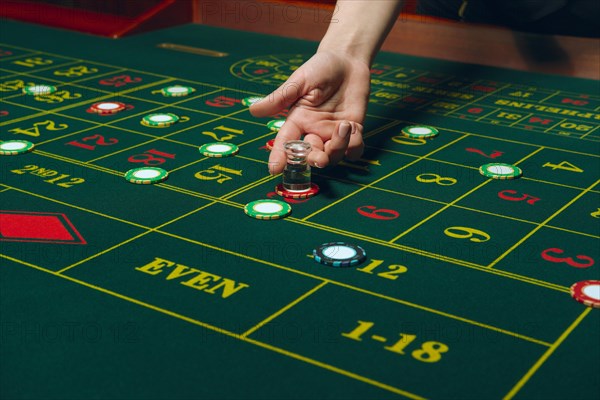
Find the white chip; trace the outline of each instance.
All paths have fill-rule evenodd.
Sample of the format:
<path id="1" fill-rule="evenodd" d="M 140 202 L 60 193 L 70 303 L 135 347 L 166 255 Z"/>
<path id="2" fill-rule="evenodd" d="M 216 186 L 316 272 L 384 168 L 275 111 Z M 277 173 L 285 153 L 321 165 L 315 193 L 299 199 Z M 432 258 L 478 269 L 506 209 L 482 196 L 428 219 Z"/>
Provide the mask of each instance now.
<path id="1" fill-rule="evenodd" d="M 155 170 L 151 169 L 143 169 L 145 170 L 136 171 L 134 174 L 135 177 L 141 179 L 151 179 L 159 176 L 160 175 L 160 171 Z"/>
<path id="2" fill-rule="evenodd" d="M 355 249 L 351 247 L 339 245 L 334 246 L 330 246 L 323 250 L 323 255 L 329 258 L 339 260 L 344 260 L 352 258 L 358 254 Z"/>
<path id="3" fill-rule="evenodd" d="M 265 202 L 261 203 L 260 203 L 253 206 L 253 210 L 259 213 L 267 214 L 279 212 L 283 210 L 283 208 L 280 204 L 276 203 Z"/>
<path id="4" fill-rule="evenodd" d="M 487 170 L 491 173 L 499 175 L 505 175 L 514 173 L 515 169 L 511 167 L 507 166 L 499 165 L 494 165 L 487 168 Z"/>
<path id="5" fill-rule="evenodd" d="M 410 133 L 415 134 L 422 135 L 426 135 L 431 133 L 432 131 L 431 129 L 423 127 L 417 127 L 409 129 Z"/>
<path id="6" fill-rule="evenodd" d="M 149 118 L 151 120 L 154 122 L 168 122 L 173 120 L 173 118 L 171 116 L 163 114 L 159 115 L 155 115 Z"/>
<path id="7" fill-rule="evenodd" d="M 166 89 L 169 93 L 185 93 L 189 91 L 189 89 L 185 87 L 173 86 L 175 87 L 170 87 Z"/>
<path id="8" fill-rule="evenodd" d="M 208 145 L 207 151 L 218 153 L 223 153 L 231 150 L 232 148 L 233 147 L 228 145 L 222 144 L 217 144 L 209 146 Z"/>
<path id="9" fill-rule="evenodd" d="M 598 284 L 592 284 L 585 286 L 582 290 L 583 294 L 584 294 L 589 297 L 600 301 L 600 285 Z"/>
<path id="10" fill-rule="evenodd" d="M 103 110 L 112 110 L 120 107 L 120 105 L 115 103 L 107 102 L 106 102 L 96 105 L 96 107 Z"/>
<path id="11" fill-rule="evenodd" d="M 12 142 L 5 142 L 0 144 L 0 148 L 3 150 L 8 151 L 14 151 L 22 149 L 26 147 L 27 147 L 27 143 L 19 142 L 14 142 L 10 141 Z"/>
<path id="12" fill-rule="evenodd" d="M 52 89 L 50 86 L 46 85 L 33 85 L 35 86 L 31 86 L 27 87 L 27 90 L 37 93 L 46 93 L 51 91 Z"/>

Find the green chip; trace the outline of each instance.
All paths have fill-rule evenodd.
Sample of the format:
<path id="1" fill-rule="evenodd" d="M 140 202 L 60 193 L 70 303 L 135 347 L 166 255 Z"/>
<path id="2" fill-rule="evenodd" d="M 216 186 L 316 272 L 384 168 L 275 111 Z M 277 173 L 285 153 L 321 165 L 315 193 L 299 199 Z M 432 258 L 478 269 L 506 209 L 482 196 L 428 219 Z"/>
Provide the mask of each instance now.
<path id="1" fill-rule="evenodd" d="M 431 138 L 435 137 L 439 135 L 439 131 L 435 128 L 427 126 L 421 125 L 413 125 L 402 128 L 401 132 L 404 136 L 412 138 Z"/>
<path id="2" fill-rule="evenodd" d="M 171 126 L 176 123 L 180 119 L 177 115 L 170 113 L 155 113 L 144 116 L 141 122 L 144 125 L 152 127 L 166 127 Z"/>
<path id="3" fill-rule="evenodd" d="M 188 86 L 175 85 L 173 86 L 169 86 L 161 89 L 161 94 L 162 92 L 163 96 L 170 97 L 181 97 L 186 96 L 194 92 L 196 90 L 192 87 Z"/>
<path id="4" fill-rule="evenodd" d="M 247 97 L 243 99 L 242 100 L 242 104 L 245 106 L 250 106 L 264 99 L 264 97 L 254 96 L 250 96 L 252 97 Z"/>
<path id="5" fill-rule="evenodd" d="M 132 169 L 126 172 L 124 176 L 126 180 L 132 183 L 137 184 L 153 184 L 165 181 L 168 176 L 168 172 L 162 168 L 152 167 L 142 167 L 138 168 Z"/>
<path id="6" fill-rule="evenodd" d="M 15 155 L 27 153 L 33 150 L 35 146 L 34 144 L 28 141 L 22 140 L 10 140 L 6 141 L 0 142 L 0 155 Z"/>
<path id="7" fill-rule="evenodd" d="M 268 128 L 273 131 L 279 131 L 284 124 L 286 120 L 284 119 L 281 119 L 277 120 L 273 120 L 268 122 L 267 125 Z"/>
<path id="8" fill-rule="evenodd" d="M 259 200 L 253 201 L 245 205 L 244 212 L 249 216 L 256 219 L 265 220 L 270 220 L 283 218 L 289 215 L 292 210 L 290 205 L 283 201 L 267 199 Z"/>
<path id="9" fill-rule="evenodd" d="M 519 178 L 522 174 L 522 170 L 518 167 L 510 164 L 500 163 L 491 163 L 483 165 L 479 168 L 480 174 L 486 177 L 496 179 L 506 180 L 510 180 Z"/>
<path id="10" fill-rule="evenodd" d="M 23 88 L 23 93 L 28 94 L 26 95 L 39 96 L 48 95 L 57 91 L 57 89 L 55 86 L 44 84 L 39 84 L 37 85 L 33 85 L 27 86 Z"/>
<path id="11" fill-rule="evenodd" d="M 200 153 L 204 155 L 204 156 L 217 158 L 233 156 L 239 152 L 239 147 L 234 144 L 223 142 L 213 142 L 202 145 L 199 149 Z"/>

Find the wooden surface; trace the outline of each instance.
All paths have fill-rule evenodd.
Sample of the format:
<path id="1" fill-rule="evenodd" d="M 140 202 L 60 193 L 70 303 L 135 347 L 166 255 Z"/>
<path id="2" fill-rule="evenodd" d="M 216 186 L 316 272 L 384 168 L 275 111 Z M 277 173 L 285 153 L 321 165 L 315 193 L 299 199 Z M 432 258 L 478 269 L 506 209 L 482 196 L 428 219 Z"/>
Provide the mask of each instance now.
<path id="1" fill-rule="evenodd" d="M 435 20 L 415 15 L 402 14 L 383 46 L 383 50 L 419 56 L 514 69 L 596 79 L 600 79 L 600 39 L 529 34 L 516 32 L 501 28 Z M 316 6 L 306 2 L 267 2 L 252 0 L 231 0 L 213 1 L 197 0 L 193 20 L 198 23 L 229 28 L 318 41 L 324 34 L 332 18 L 335 23 L 345 23 L 336 19 L 332 7 Z"/>

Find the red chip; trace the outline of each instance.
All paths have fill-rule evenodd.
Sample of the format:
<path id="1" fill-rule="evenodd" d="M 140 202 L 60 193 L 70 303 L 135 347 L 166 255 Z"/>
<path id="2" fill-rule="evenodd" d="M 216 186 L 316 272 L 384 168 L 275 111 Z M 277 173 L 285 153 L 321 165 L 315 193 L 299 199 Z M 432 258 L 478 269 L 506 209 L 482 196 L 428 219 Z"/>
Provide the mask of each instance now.
<path id="1" fill-rule="evenodd" d="M 571 286 L 570 291 L 572 297 L 579 302 L 587 306 L 595 308 L 600 308 L 600 280 L 585 280 L 576 283 Z"/>
<path id="2" fill-rule="evenodd" d="M 284 188 L 283 184 L 278 184 L 275 189 L 276 193 L 284 198 L 303 199 L 312 197 L 318 193 L 320 189 L 318 185 L 311 183 L 310 189 L 303 191 L 289 191 Z"/>
<path id="3" fill-rule="evenodd" d="M 101 102 L 93 104 L 90 108 L 92 111 L 99 114 L 114 114 L 118 112 L 122 111 L 126 109 L 126 104 L 119 102 Z"/>

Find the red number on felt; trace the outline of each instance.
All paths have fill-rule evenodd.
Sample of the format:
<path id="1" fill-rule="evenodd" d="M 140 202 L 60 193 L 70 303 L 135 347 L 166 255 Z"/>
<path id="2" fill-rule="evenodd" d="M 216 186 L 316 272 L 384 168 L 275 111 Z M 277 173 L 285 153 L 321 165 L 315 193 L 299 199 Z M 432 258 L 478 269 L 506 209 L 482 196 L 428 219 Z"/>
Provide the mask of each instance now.
<path id="1" fill-rule="evenodd" d="M 99 81 L 100 85 L 119 87 L 124 86 L 131 83 L 137 83 L 142 81 L 142 78 L 138 77 L 133 78 L 129 75 L 120 75 L 105 79 Z"/>
<path id="2" fill-rule="evenodd" d="M 525 201 L 525 199 L 527 203 L 532 205 L 536 202 L 540 200 L 540 198 L 535 197 L 528 194 L 523 193 L 522 196 L 516 197 L 510 196 L 512 195 L 516 195 L 518 192 L 515 190 L 505 190 L 498 192 L 498 195 L 501 199 L 509 201 Z"/>
<path id="3" fill-rule="evenodd" d="M 223 108 L 235 106 L 236 104 L 241 102 L 241 100 L 224 96 L 218 96 L 211 100 L 206 100 L 205 103 L 206 104 L 212 107 L 216 107 Z"/>
<path id="4" fill-rule="evenodd" d="M 166 162 L 166 158 L 173 159 L 175 158 L 175 154 L 164 153 L 154 149 L 152 149 L 140 154 L 134 155 L 129 157 L 127 161 L 134 163 L 142 163 L 148 166 L 156 166 L 161 165 Z"/>
<path id="5" fill-rule="evenodd" d="M 390 220 L 398 218 L 400 215 L 397 211 L 389 209 L 379 209 L 375 206 L 362 206 L 357 208 L 357 212 L 363 216 L 374 219 L 381 220 Z M 365 211 L 367 210 L 373 210 L 371 211 Z"/>
<path id="6" fill-rule="evenodd" d="M 577 262 L 571 257 L 556 257 L 553 255 L 560 255 L 564 254 L 564 250 L 557 248 L 549 248 L 541 252 L 541 257 L 545 260 L 550 262 L 559 263 L 565 263 L 569 265 L 576 268 L 587 268 L 592 266 L 595 262 L 591 257 L 584 255 L 578 255 L 574 257 L 580 261 L 588 261 L 585 263 Z"/>
<path id="7" fill-rule="evenodd" d="M 569 98 L 563 98 L 561 102 L 561 103 L 566 104 L 572 104 L 578 106 L 583 106 L 589 104 L 589 101 L 583 100 L 577 100 Z"/>
<path id="8" fill-rule="evenodd" d="M 9 115 L 9 112 L 7 111 L 2 110 L 1 112 L 0 110 L 0 117 L 4 117 Z"/>
<path id="9" fill-rule="evenodd" d="M 471 88 L 474 90 L 485 92 L 491 92 L 497 89 L 498 88 L 488 86 L 478 85 L 473 85 Z"/>
<path id="10" fill-rule="evenodd" d="M 9 56 L 13 54 L 11 51 L 0 49 L 0 57 Z"/>
<path id="11" fill-rule="evenodd" d="M 470 107 L 467 111 L 472 114 L 479 114 L 483 112 L 484 110 L 483 108 L 475 107 L 471 108 Z"/>
<path id="12" fill-rule="evenodd" d="M 492 159 L 498 158 L 504 154 L 504 152 L 499 151 L 495 150 L 491 153 L 489 155 L 484 153 L 483 151 L 475 148 L 466 148 L 465 150 L 469 152 L 476 153 L 481 155 L 484 157 Z"/>
<path id="13" fill-rule="evenodd" d="M 543 125 L 547 125 L 551 123 L 554 120 L 548 119 L 543 119 L 539 117 L 533 117 L 529 118 L 528 122 L 533 123 L 539 123 Z"/>
<path id="14" fill-rule="evenodd" d="M 108 142 L 103 135 L 96 134 L 91 136 L 82 138 L 81 141 L 85 142 L 89 141 L 93 141 L 94 145 L 86 144 L 78 142 L 77 140 L 65 143 L 65 145 L 69 145 L 81 148 L 88 150 L 95 150 L 96 145 L 101 146 L 107 146 L 115 144 L 119 142 L 118 139 L 112 138 L 108 138 Z"/>

